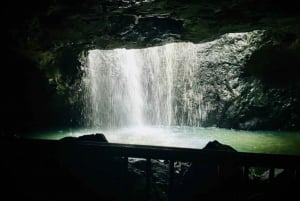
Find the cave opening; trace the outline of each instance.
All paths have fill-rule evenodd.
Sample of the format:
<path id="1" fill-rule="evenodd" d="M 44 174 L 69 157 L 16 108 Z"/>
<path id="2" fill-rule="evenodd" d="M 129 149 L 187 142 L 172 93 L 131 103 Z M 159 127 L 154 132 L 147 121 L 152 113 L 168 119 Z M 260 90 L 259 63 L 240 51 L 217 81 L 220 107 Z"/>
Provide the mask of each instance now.
<path id="1" fill-rule="evenodd" d="M 300 81 L 299 77 L 300 31 L 299 5 L 290 0 L 276 2 L 268 0 L 225 0 L 221 1 L 145 0 L 48 0 L 40 2 L 29 0 L 21 2 L 9 1 L 2 6 L 3 30 L 0 109 L 2 117 L 0 131 L 2 196 L 9 199 L 36 200 L 145 200 L 175 201 L 214 200 L 299 200 L 300 114 Z"/>
<path id="2" fill-rule="evenodd" d="M 245 75 L 249 61 L 252 57 L 265 43 L 265 31 L 256 30 L 251 32 L 231 33 L 222 35 L 217 39 L 209 42 L 201 43 L 180 42 L 139 49 L 130 49 L 120 48 L 107 50 L 93 49 L 80 53 L 76 59 L 80 61 L 80 76 L 75 83 L 77 87 L 75 93 L 68 93 L 69 98 L 74 102 L 80 112 L 78 125 L 58 128 L 50 132 L 35 132 L 30 134 L 31 137 L 41 139 L 60 139 L 67 136 L 76 137 L 93 133 L 104 133 L 109 142 L 120 143 L 170 146 L 196 148 L 202 148 L 211 140 L 217 140 L 225 144 L 229 144 L 240 151 L 264 153 L 299 154 L 299 133 L 295 131 L 279 131 L 273 128 L 268 112 L 261 109 L 274 109 L 271 104 L 276 104 L 272 98 L 283 89 L 266 89 L 261 81 Z M 283 104 L 289 104 L 283 99 Z"/>

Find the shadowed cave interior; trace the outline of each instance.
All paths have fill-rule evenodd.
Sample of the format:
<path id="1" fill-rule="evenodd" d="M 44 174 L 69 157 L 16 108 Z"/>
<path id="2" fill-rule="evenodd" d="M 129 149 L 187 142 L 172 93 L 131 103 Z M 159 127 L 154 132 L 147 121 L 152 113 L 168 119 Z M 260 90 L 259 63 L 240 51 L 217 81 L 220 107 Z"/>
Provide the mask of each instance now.
<path id="1" fill-rule="evenodd" d="M 300 31 L 299 6 L 292 1 L 276 2 L 265 0 L 184 1 L 180 0 L 77 0 L 47 0 L 39 3 L 31 1 L 21 2 L 6 2 L 1 11 L 4 19 L 3 39 L 4 49 L 1 79 L 1 157 L 4 161 L 0 171 L 4 181 L 3 196 L 14 198 L 38 200 L 100 200 L 248 200 L 297 200 L 299 193 L 295 190 L 299 187 L 300 121 L 300 81 L 299 77 Z M 163 146 L 156 149 L 164 150 L 164 146 L 197 149 L 205 149 L 214 143 L 211 149 L 232 152 L 227 160 L 209 159 L 201 165 L 194 161 L 179 160 L 174 162 L 174 184 L 171 197 L 168 183 L 170 162 L 168 158 L 151 159 L 152 178 L 150 194 L 146 189 L 148 161 L 129 157 L 126 183 L 124 185 L 124 161 L 113 151 L 103 153 L 99 150 L 111 150 L 102 144 L 103 137 L 81 139 L 80 135 L 102 133 L 109 143 L 125 143 L 137 150 L 144 149 L 135 145 Z M 248 177 L 249 181 L 245 181 L 246 164 L 240 165 L 243 156 L 236 157 L 235 152 L 287 155 L 284 167 L 250 167 Z M 185 150 L 172 149 L 172 153 L 180 153 Z M 100 143 L 98 152 L 93 143 Z M 82 143 L 93 147 L 87 149 Z M 224 171 L 224 175 L 220 174 L 220 169 Z M 295 157 L 294 161 L 288 157 Z"/>

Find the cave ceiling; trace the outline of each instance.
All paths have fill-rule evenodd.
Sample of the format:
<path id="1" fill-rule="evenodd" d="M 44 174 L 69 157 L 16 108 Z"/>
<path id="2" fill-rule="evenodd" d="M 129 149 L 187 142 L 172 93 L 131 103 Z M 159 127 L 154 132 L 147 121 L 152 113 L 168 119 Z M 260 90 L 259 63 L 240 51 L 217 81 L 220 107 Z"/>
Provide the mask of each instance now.
<path id="1" fill-rule="evenodd" d="M 35 51 L 42 51 L 69 46 L 78 46 L 82 48 L 97 48 L 108 49 L 120 47 L 135 48 L 152 46 L 171 42 L 182 41 L 201 42 L 211 40 L 225 33 L 250 31 L 259 29 L 282 34 L 291 34 L 298 37 L 300 32 L 300 21 L 299 6 L 293 1 L 287 0 L 278 2 L 267 0 L 192 0 L 188 1 L 180 0 L 79 0 L 75 1 L 69 0 L 48 0 L 34 3 L 29 1 L 17 3 L 13 2 L 7 3 L 4 13 L 7 25 L 8 41 L 12 47 Z"/>

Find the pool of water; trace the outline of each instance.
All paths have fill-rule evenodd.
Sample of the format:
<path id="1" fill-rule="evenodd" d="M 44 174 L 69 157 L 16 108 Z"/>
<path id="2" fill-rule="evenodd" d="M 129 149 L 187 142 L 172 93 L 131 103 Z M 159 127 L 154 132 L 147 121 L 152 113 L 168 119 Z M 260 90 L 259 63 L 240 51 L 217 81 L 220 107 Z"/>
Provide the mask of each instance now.
<path id="1" fill-rule="evenodd" d="M 169 127 L 155 126 L 157 127 L 134 127 L 115 129 L 64 129 L 55 131 L 35 133 L 28 136 L 28 137 L 36 139 L 46 139 L 57 140 L 67 136 L 72 136 L 76 137 L 87 134 L 102 133 L 105 135 L 109 142 L 118 143 L 165 146 L 192 148 L 203 148 L 209 141 L 216 140 L 224 144 L 230 145 L 237 150 L 242 152 L 265 153 L 300 155 L 300 131 L 296 132 L 272 131 L 248 131 L 227 129 L 215 128 L 187 127 Z"/>

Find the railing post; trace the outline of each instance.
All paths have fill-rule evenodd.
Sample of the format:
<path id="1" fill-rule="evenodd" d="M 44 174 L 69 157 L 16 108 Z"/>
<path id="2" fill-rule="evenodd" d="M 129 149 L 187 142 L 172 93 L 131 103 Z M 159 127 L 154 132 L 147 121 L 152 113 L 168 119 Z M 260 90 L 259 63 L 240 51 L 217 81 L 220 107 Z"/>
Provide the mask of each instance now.
<path id="1" fill-rule="evenodd" d="M 223 165 L 219 163 L 218 165 L 217 163 L 217 172 L 218 178 L 222 183 L 223 181 L 223 176 L 224 178 L 223 171 Z"/>
<path id="2" fill-rule="evenodd" d="M 283 171 L 287 171 L 288 175 L 289 183 L 290 181 L 289 185 L 294 185 L 296 181 L 296 168 L 288 168 Z"/>
<path id="3" fill-rule="evenodd" d="M 151 175 L 152 177 L 151 173 L 152 175 L 151 170 L 151 160 L 152 159 L 148 158 L 146 160 L 146 201 L 150 201 L 151 199 Z"/>
<path id="4" fill-rule="evenodd" d="M 269 177 L 270 181 L 273 181 L 275 177 L 275 168 L 273 167 L 271 167 L 269 171 Z"/>
<path id="5" fill-rule="evenodd" d="M 127 200 L 128 196 L 128 183 L 127 179 L 129 178 L 127 178 L 128 172 L 128 157 L 126 156 L 125 155 L 122 159 L 122 183 L 121 181 L 122 185 L 122 189 L 121 189 L 123 197 L 126 198 L 123 200 Z"/>
<path id="6" fill-rule="evenodd" d="M 174 197 L 173 198 L 174 194 L 173 196 L 174 192 L 174 188 L 173 190 L 174 186 L 174 162 L 175 161 L 171 160 L 169 162 L 169 200 L 172 201 L 173 201 Z"/>
<path id="7" fill-rule="evenodd" d="M 249 166 L 244 166 L 243 169 L 243 177 L 246 184 L 249 182 Z"/>

